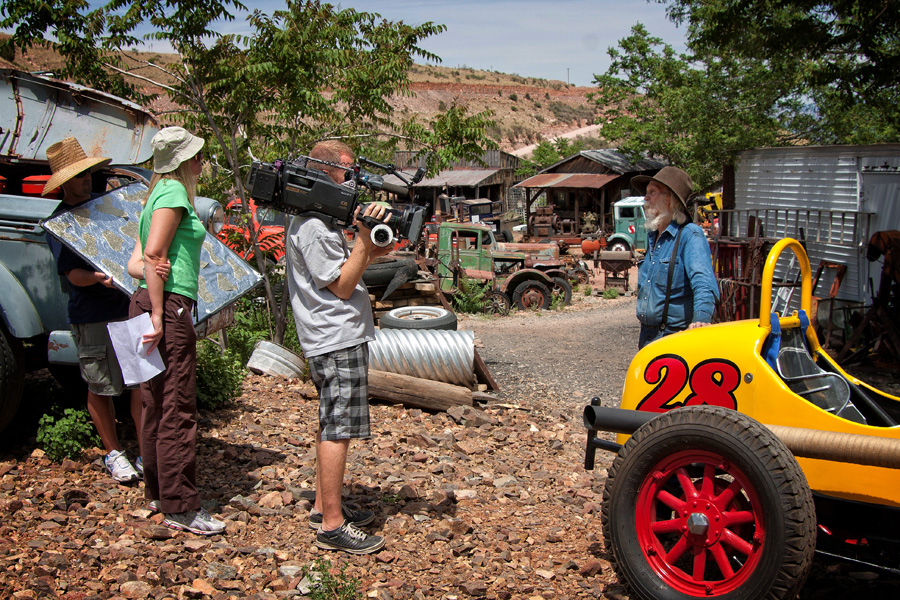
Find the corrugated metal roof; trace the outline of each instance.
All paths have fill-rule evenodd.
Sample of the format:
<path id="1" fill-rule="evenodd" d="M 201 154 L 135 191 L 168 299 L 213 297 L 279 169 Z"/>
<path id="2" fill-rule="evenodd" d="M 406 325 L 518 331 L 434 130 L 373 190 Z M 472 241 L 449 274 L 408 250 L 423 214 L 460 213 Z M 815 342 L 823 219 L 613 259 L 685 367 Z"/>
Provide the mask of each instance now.
<path id="1" fill-rule="evenodd" d="M 621 152 L 611 149 L 582 150 L 581 155 L 601 163 L 617 173 L 623 174 L 627 172 L 632 172 L 659 169 L 663 168 L 667 164 L 657 160 L 646 158 L 642 159 L 635 163 L 631 163 Z"/>
<path id="2" fill-rule="evenodd" d="M 550 173 L 546 173 L 533 176 L 513 186 L 517 188 L 558 188 L 599 189 L 620 176 L 614 175 Z"/>
<path id="3" fill-rule="evenodd" d="M 542 173 L 550 172 L 560 165 L 573 159 L 580 156 L 596 162 L 602 165 L 609 170 L 619 174 L 652 170 L 658 170 L 666 166 L 666 163 L 651 159 L 643 159 L 635 163 L 631 163 L 624 154 L 613 149 L 582 150 L 579 154 L 570 156 L 544 169 Z"/>
<path id="4" fill-rule="evenodd" d="M 436 176 L 424 179 L 415 185 L 415 187 L 441 187 L 445 185 L 453 187 L 475 187 L 486 184 L 486 181 L 496 175 L 501 169 L 461 169 L 459 170 L 446 170 L 442 171 Z M 385 175 L 384 181 L 390 183 L 399 184 L 400 180 L 394 176 L 390 175 Z M 402 171 L 407 178 L 411 178 L 414 172 Z"/>

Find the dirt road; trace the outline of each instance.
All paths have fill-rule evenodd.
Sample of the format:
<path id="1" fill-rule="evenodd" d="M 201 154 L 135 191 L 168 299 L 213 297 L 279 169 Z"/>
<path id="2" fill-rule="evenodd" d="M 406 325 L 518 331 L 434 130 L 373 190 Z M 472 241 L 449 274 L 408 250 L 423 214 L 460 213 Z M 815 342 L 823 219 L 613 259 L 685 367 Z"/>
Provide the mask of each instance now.
<path id="1" fill-rule="evenodd" d="M 563 312 L 548 311 L 534 315 L 517 313 L 503 319 L 463 318 L 460 326 L 474 331 L 485 347 L 479 350 L 495 378 L 503 384 L 498 395 L 502 401 L 572 409 L 579 419 L 581 410 L 595 395 L 607 405 L 616 405 L 628 365 L 636 352 L 639 327 L 635 317 L 633 297 L 622 297 L 617 300 L 576 298 L 574 308 Z"/>

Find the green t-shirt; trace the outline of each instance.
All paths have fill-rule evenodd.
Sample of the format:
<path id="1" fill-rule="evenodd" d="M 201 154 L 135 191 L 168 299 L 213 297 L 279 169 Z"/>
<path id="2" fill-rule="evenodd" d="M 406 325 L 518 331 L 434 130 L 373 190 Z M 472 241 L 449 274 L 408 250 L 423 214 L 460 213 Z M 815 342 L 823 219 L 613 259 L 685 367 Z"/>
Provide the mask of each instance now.
<path id="1" fill-rule="evenodd" d="M 168 250 L 168 258 L 171 264 L 170 274 L 163 290 L 176 293 L 197 300 L 201 248 L 206 234 L 201 222 L 189 200 L 185 188 L 180 182 L 169 179 L 162 179 L 156 185 L 150 197 L 141 212 L 139 222 L 139 232 L 142 250 L 145 248 L 150 228 L 151 217 L 154 211 L 160 208 L 183 208 L 184 212 Z M 146 288 L 146 282 L 142 281 L 140 286 Z"/>

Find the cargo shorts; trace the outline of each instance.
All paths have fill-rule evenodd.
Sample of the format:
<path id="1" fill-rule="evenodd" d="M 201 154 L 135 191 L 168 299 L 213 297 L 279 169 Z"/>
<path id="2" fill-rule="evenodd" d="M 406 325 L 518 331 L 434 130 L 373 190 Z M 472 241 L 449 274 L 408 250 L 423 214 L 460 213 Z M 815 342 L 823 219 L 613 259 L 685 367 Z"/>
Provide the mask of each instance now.
<path id="1" fill-rule="evenodd" d="M 126 388 L 123 377 L 107 328 L 107 322 L 72 324 L 72 329 L 78 348 L 79 365 L 82 378 L 87 384 L 90 391 L 101 396 L 119 396 Z"/>

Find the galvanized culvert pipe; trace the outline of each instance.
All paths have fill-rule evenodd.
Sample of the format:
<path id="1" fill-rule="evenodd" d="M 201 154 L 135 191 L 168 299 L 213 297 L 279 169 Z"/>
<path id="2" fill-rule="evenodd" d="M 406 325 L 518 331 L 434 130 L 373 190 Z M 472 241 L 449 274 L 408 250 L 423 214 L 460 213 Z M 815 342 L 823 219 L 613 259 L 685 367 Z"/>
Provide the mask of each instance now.
<path id="1" fill-rule="evenodd" d="M 474 332 L 468 331 L 395 329 L 376 330 L 375 341 L 368 344 L 370 369 L 400 374 L 472 388 L 476 381 L 474 371 Z"/>

